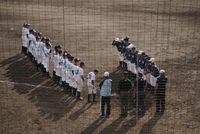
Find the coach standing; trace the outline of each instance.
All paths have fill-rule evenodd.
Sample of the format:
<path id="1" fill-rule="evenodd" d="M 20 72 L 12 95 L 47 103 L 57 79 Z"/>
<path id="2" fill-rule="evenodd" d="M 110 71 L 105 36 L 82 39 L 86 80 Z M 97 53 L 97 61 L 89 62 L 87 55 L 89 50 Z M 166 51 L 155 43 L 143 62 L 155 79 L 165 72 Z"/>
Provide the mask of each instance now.
<path id="1" fill-rule="evenodd" d="M 121 112 L 120 116 L 122 117 L 126 117 L 128 113 L 128 104 L 130 93 L 131 87 L 132 89 L 132 84 L 130 80 L 128 78 L 128 73 L 129 72 L 125 71 L 123 73 L 124 78 L 123 79 L 119 81 L 118 87 L 118 91 L 120 98 L 121 108 Z"/>
<path id="2" fill-rule="evenodd" d="M 111 106 L 110 107 L 110 102 L 111 96 L 110 98 L 111 93 L 112 81 L 113 80 L 109 79 L 109 73 L 107 72 L 105 72 L 104 75 L 105 78 L 102 80 L 101 81 L 99 85 L 100 90 L 101 102 L 101 117 L 104 117 L 105 115 L 104 108 L 106 103 L 107 107 L 106 114 L 106 118 L 109 118 L 110 114 Z"/>
<path id="3" fill-rule="evenodd" d="M 154 94 L 155 96 L 156 94 L 156 113 L 160 113 L 158 112 L 164 113 L 165 107 L 165 98 L 166 88 L 166 84 L 168 80 L 168 79 L 165 75 L 165 70 L 160 70 L 160 75 L 157 80 L 156 83 Z"/>

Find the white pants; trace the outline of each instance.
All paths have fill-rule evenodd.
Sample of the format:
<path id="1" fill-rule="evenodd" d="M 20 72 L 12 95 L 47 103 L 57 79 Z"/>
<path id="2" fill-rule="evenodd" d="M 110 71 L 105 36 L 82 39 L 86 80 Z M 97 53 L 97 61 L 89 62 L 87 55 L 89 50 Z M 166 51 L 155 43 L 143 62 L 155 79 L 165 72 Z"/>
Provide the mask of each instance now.
<path id="1" fill-rule="evenodd" d="M 61 76 L 62 81 L 66 81 L 66 70 L 64 69 L 62 69 Z"/>
<path id="2" fill-rule="evenodd" d="M 44 62 L 44 66 L 46 70 L 46 72 L 49 72 L 50 64 L 50 59 L 47 57 L 45 57 Z"/>
<path id="3" fill-rule="evenodd" d="M 150 84 L 153 86 L 157 85 L 156 84 L 157 78 L 159 77 L 153 77 L 155 76 L 151 75 L 150 80 Z"/>
<path id="4" fill-rule="evenodd" d="M 28 40 L 26 36 L 22 36 L 22 46 L 27 47 L 28 47 L 29 40 Z"/>
<path id="5" fill-rule="evenodd" d="M 42 63 L 42 54 L 39 50 L 37 60 L 38 65 L 40 63 Z"/>
<path id="6" fill-rule="evenodd" d="M 87 84 L 88 88 L 88 94 L 93 94 L 91 93 L 96 94 L 97 92 L 97 90 L 93 88 L 93 85 L 91 84 Z"/>
<path id="7" fill-rule="evenodd" d="M 124 59 L 124 57 L 122 53 L 120 51 L 119 54 L 119 61 L 123 61 Z"/>
<path id="8" fill-rule="evenodd" d="M 135 74 L 137 74 L 137 71 L 135 63 L 131 63 L 131 72 Z"/>
<path id="9" fill-rule="evenodd" d="M 151 84 L 150 80 L 151 78 L 150 79 L 151 75 L 152 74 L 148 73 L 146 75 L 146 80 L 148 84 Z"/>
<path id="10" fill-rule="evenodd" d="M 78 78 L 77 81 L 77 90 L 78 92 L 82 92 L 83 86 L 83 80 L 80 78 Z"/>
<path id="11" fill-rule="evenodd" d="M 61 69 L 59 65 L 58 67 L 56 67 L 55 71 L 57 76 L 61 77 L 62 70 Z"/>
<path id="12" fill-rule="evenodd" d="M 125 62 L 127 63 L 127 70 L 130 71 L 131 71 L 131 62 L 129 61 Z"/>

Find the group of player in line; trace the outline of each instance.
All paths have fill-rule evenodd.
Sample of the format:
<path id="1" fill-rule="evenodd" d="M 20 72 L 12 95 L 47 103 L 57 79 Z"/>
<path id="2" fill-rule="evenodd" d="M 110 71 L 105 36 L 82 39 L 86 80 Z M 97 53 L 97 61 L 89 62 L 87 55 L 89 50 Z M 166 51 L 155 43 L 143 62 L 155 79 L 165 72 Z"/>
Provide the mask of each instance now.
<path id="1" fill-rule="evenodd" d="M 84 71 L 85 63 L 78 58 L 73 58 L 75 57 L 66 50 L 64 52 L 59 44 L 54 47 L 53 58 L 54 67 L 53 70 L 53 78 L 54 82 L 62 86 L 63 87 L 65 92 L 76 97 L 77 97 L 78 100 L 82 100 L 81 94 L 83 87 L 84 82 L 85 80 L 84 75 Z M 50 61 L 52 53 L 52 47 L 50 39 L 46 38 L 47 37 L 42 37 L 42 33 L 35 30 L 36 29 L 30 29 L 29 31 L 30 24 L 28 23 L 24 23 L 22 30 L 22 53 L 23 53 L 29 57 L 32 62 L 36 64 L 37 68 L 37 70 L 43 72 L 46 77 L 51 78 L 50 75 L 49 71 L 50 67 Z M 98 70 L 94 68 L 94 71 L 88 73 L 87 79 L 88 95 L 88 102 L 92 102 L 92 101 L 96 102 L 96 96 L 97 90 L 94 83 L 95 81 L 95 76 L 98 72 Z M 91 94 L 93 94 L 93 100 L 89 99 L 91 98 Z M 62 82 L 62 84 L 59 83 Z"/>
<path id="2" fill-rule="evenodd" d="M 112 44 L 114 47 L 115 45 L 117 49 L 119 54 L 119 69 L 126 70 L 129 72 L 129 75 L 133 81 L 136 80 L 136 76 L 139 72 L 140 73 L 142 74 L 142 78 L 146 81 L 149 89 L 153 90 L 156 84 L 156 81 L 159 76 L 159 70 L 155 62 L 155 58 L 151 57 L 146 53 L 142 51 L 138 51 L 135 46 L 131 43 L 129 42 L 129 38 L 127 35 L 126 37 L 121 39 L 117 38 L 116 37 Z"/>
<path id="3" fill-rule="evenodd" d="M 134 86 L 134 91 L 133 95 L 136 96 L 136 90 L 138 93 L 138 112 L 142 114 L 144 114 L 145 110 L 145 97 L 147 92 L 151 92 L 150 93 L 155 95 L 156 99 L 156 112 L 159 113 L 159 112 L 163 113 L 165 108 L 165 98 L 166 84 L 168 79 L 165 75 L 165 70 L 159 70 L 155 62 L 155 58 L 151 57 L 146 53 L 142 51 L 138 51 L 135 46 L 131 43 L 129 42 L 129 38 L 127 35 L 126 37 L 121 39 L 117 38 L 113 41 L 112 45 L 116 47 L 118 51 L 119 55 L 119 69 L 126 70 Z M 121 92 L 124 90 L 129 91 L 131 89 L 130 82 L 128 82 L 130 84 L 126 84 L 129 80 L 125 78 L 121 81 L 122 85 L 125 85 L 127 86 L 125 87 L 130 87 L 130 89 L 125 88 L 121 87 L 121 89 L 118 87 Z M 125 98 L 121 100 L 121 105 L 126 105 L 127 108 L 127 103 L 124 103 Z M 128 96 L 129 92 L 125 92 L 124 95 L 122 93 L 122 98 L 124 98 L 124 96 Z M 124 106 L 122 106 L 121 111 L 124 111 L 123 108 Z M 125 110 L 125 114 L 126 116 L 127 114 L 127 110 Z M 126 101 L 128 101 L 127 98 Z"/>

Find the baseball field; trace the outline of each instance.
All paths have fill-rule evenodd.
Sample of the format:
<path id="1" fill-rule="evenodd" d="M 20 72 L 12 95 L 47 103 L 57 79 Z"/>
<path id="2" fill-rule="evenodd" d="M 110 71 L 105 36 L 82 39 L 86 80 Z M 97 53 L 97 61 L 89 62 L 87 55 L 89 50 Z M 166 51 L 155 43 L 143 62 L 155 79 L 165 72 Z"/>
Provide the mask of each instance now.
<path id="1" fill-rule="evenodd" d="M 197 0 L 45 0 L 41 1 L 37 0 L 1 0 L 0 9 L 0 134 L 90 134 L 94 133 L 109 134 L 191 134 L 200 134 L 200 129 L 200 57 L 200 2 Z M 110 72 L 110 77 L 113 81 L 112 93 L 115 94 L 118 82 L 122 76 L 122 72 L 117 69 L 119 59 L 116 47 L 111 45 L 113 40 L 117 37 L 121 37 L 129 36 L 131 41 L 138 49 L 147 53 L 156 59 L 156 63 L 160 69 L 165 69 L 169 80 L 167 85 L 166 102 L 166 112 L 161 116 L 155 115 L 155 100 L 154 96 L 146 96 L 146 112 L 144 116 L 138 119 L 136 117 L 134 102 L 129 107 L 129 114 L 127 118 L 120 118 L 120 105 L 119 100 L 114 94 L 111 99 L 111 114 L 109 119 L 100 118 L 100 107 L 99 102 L 95 103 L 87 103 L 87 87 L 85 82 L 82 97 L 83 95 L 84 101 L 78 101 L 74 98 L 62 92 L 62 87 L 54 84 L 51 79 L 45 78 L 42 73 L 37 71 L 35 65 L 25 56 L 21 52 L 22 41 L 21 36 L 22 24 L 28 21 L 31 25 L 30 27 L 42 32 L 43 35 L 51 39 L 52 45 L 62 45 L 62 49 L 68 51 L 86 63 L 84 73 L 85 79 L 89 72 L 96 68 L 100 71 L 97 76 L 96 84 L 98 85 L 105 71 Z M 52 76 L 53 63 L 51 58 L 51 74 Z M 98 90 L 98 102 L 99 100 L 99 88 Z"/>

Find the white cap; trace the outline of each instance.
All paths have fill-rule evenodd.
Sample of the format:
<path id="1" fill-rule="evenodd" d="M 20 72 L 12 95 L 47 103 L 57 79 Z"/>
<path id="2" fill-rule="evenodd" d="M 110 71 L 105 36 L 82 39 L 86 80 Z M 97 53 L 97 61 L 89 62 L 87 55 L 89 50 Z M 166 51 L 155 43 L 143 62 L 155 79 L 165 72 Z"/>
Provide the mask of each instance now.
<path id="1" fill-rule="evenodd" d="M 165 73 L 165 70 L 160 70 L 159 73 L 161 74 Z"/>
<path id="2" fill-rule="evenodd" d="M 141 55 L 143 51 L 139 51 L 138 54 Z"/>
<path id="3" fill-rule="evenodd" d="M 119 38 L 115 38 L 115 42 L 119 42 L 120 41 Z"/>
<path id="4" fill-rule="evenodd" d="M 153 63 L 155 63 L 155 58 L 151 58 L 149 61 Z"/>
<path id="5" fill-rule="evenodd" d="M 133 44 L 129 44 L 131 45 L 127 46 L 127 48 L 131 49 L 135 46 Z"/>
<path id="6" fill-rule="evenodd" d="M 107 77 L 109 76 L 109 73 L 108 72 L 104 72 L 104 76 Z"/>

